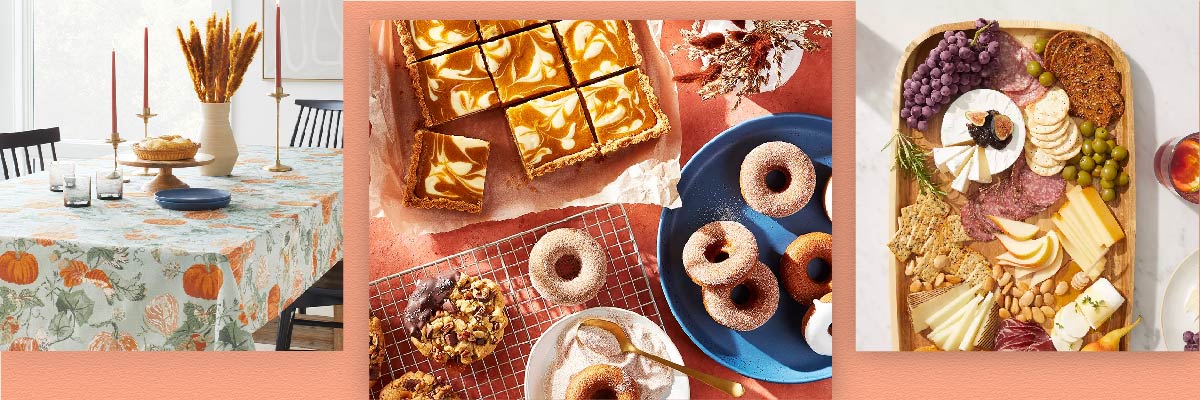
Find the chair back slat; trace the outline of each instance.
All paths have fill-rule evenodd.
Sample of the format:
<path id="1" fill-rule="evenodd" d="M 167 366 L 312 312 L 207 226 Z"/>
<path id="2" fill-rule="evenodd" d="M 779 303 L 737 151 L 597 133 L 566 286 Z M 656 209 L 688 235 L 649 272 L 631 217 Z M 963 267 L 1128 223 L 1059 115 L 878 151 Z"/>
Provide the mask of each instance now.
<path id="1" fill-rule="evenodd" d="M 341 117 L 343 105 L 342 100 L 312 100 L 300 99 L 294 101 L 300 108 L 290 142 L 291 147 L 307 147 L 342 148 L 343 130 L 341 124 Z"/>
<path id="2" fill-rule="evenodd" d="M 26 166 L 24 174 L 31 174 L 44 170 L 46 165 L 42 145 L 49 144 L 51 148 L 52 160 L 58 160 L 54 143 L 61 141 L 61 135 L 58 127 L 27 131 L 4 133 L 0 133 L 0 166 L 5 180 L 15 177 L 20 177 L 23 173 L 20 167 L 22 163 Z M 35 147 L 34 153 L 30 151 L 30 147 Z M 36 152 L 37 160 L 33 159 Z M 4 150 L 8 150 L 7 157 Z M 20 156 L 24 157 L 23 163 Z M 11 172 L 9 166 L 11 161 Z"/>

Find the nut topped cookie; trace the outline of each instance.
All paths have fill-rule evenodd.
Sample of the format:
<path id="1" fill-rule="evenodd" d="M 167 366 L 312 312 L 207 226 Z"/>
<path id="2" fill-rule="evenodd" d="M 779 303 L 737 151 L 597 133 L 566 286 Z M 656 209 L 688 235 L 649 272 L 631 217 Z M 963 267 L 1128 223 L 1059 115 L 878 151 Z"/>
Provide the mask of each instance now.
<path id="1" fill-rule="evenodd" d="M 669 126 L 647 77 L 636 69 L 578 88 L 584 100 L 602 152 L 606 154 L 616 151 L 626 146 L 662 136 L 669 132 Z"/>
<path id="2" fill-rule="evenodd" d="M 593 132 L 587 121 L 580 99 L 575 90 L 565 90 L 506 109 L 506 116 L 526 173 L 529 179 L 551 172 L 564 166 L 574 164 L 596 156 L 598 152 L 594 145 Z"/>
<path id="3" fill-rule="evenodd" d="M 581 83 L 607 75 L 628 67 L 639 65 L 641 61 L 637 49 L 630 24 L 622 20 L 565 20 L 554 23 L 554 25 L 562 39 L 563 51 L 569 61 L 571 70 L 577 82 Z"/>
<path id="4" fill-rule="evenodd" d="M 483 40 L 489 40 L 495 37 L 501 36 L 511 32 L 517 31 L 526 27 L 543 23 L 547 20 L 478 20 L 477 23 L 482 36 Z"/>
<path id="5" fill-rule="evenodd" d="M 468 365 L 492 353 L 501 339 L 508 322 L 504 309 L 506 301 L 499 285 L 488 279 L 451 272 L 434 278 L 419 281 L 416 288 L 410 296 L 403 314 L 405 329 L 415 347 L 434 362 L 458 366 Z"/>
<path id="6" fill-rule="evenodd" d="M 369 336 L 369 373 L 370 385 L 373 387 L 379 376 L 379 370 L 386 356 L 385 351 L 384 336 L 382 322 L 379 318 L 372 316 L 369 322 L 368 330 Z"/>
<path id="7" fill-rule="evenodd" d="M 479 40 L 479 35 L 474 21 L 470 20 L 399 20 L 393 22 L 401 41 L 404 45 L 405 54 L 410 63 L 431 56 L 443 53 L 456 47 Z"/>
<path id="8" fill-rule="evenodd" d="M 482 44 L 483 52 L 502 102 L 509 103 L 539 96 L 545 93 L 572 85 L 551 26 L 548 25 Z"/>
<path id="9" fill-rule="evenodd" d="M 380 393 L 379 400 L 398 400 L 402 399 L 425 400 L 457 400 L 461 398 L 450 385 L 440 378 L 421 371 L 410 371 L 394 380 L 384 387 Z"/>
<path id="10" fill-rule="evenodd" d="M 417 98 L 424 118 L 427 125 L 437 125 L 457 118 L 493 107 L 500 103 L 498 94 L 486 66 L 483 55 L 478 46 L 475 45 L 428 59 L 409 66 L 417 94 Z"/>
<path id="11" fill-rule="evenodd" d="M 424 208 L 442 208 L 470 212 L 479 212 L 482 208 L 486 178 L 486 168 L 489 151 L 489 143 L 479 139 L 443 134 L 425 130 L 418 130 L 415 134 L 415 142 L 408 168 L 405 200 L 407 205 Z"/>

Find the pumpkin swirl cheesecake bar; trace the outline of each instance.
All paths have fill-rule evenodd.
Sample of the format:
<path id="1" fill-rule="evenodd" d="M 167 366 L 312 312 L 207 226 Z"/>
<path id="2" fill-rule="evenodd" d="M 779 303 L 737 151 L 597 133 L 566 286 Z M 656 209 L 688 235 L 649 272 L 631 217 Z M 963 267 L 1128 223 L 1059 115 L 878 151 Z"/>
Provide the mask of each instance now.
<path id="1" fill-rule="evenodd" d="M 405 202 L 408 206 L 422 208 L 439 208 L 476 213 L 482 210 L 486 177 L 486 167 L 489 154 L 489 143 L 483 140 L 439 133 L 422 129 L 417 131 L 416 138 L 411 155 L 406 180 Z"/>

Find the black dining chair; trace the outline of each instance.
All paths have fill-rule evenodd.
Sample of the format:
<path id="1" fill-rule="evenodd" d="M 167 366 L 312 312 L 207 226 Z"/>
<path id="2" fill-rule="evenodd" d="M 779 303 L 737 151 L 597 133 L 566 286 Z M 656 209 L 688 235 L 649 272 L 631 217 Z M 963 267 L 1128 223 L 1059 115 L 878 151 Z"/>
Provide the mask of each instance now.
<path id="1" fill-rule="evenodd" d="M 343 138 L 341 120 L 343 109 L 343 100 L 322 100 L 296 99 L 295 103 L 300 109 L 289 146 L 294 147 L 310 147 L 343 148 Z"/>
<path id="2" fill-rule="evenodd" d="M 343 328 L 343 322 L 309 318 L 304 315 L 304 309 L 311 307 L 338 306 L 343 305 L 342 261 L 338 261 L 331 269 L 292 303 L 281 312 L 276 342 L 276 351 L 291 351 L 291 345 L 293 329 L 295 325 L 321 327 L 339 329 Z"/>
<path id="3" fill-rule="evenodd" d="M 48 145 L 51 160 L 56 162 L 57 158 L 55 143 L 62 141 L 60 131 L 58 127 L 0 134 L 0 168 L 3 172 L 4 180 L 21 176 L 21 163 L 25 164 L 25 174 L 31 174 L 45 169 L 45 154 L 43 150 L 43 145 Z M 30 151 L 31 147 L 36 149 L 36 159 Z"/>

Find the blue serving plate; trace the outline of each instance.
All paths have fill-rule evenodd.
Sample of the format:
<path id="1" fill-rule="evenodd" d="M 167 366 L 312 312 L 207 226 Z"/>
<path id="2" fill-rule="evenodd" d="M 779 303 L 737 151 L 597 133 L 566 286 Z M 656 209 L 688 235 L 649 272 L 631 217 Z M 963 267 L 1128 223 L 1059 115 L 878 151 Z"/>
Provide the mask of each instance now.
<path id="1" fill-rule="evenodd" d="M 156 198 L 155 201 L 160 207 L 171 210 L 184 211 L 192 211 L 211 210 L 223 208 L 229 205 L 232 199 L 227 199 L 204 202 L 187 202 L 185 203 L 169 201 Z"/>
<path id="2" fill-rule="evenodd" d="M 204 188 L 183 188 L 181 189 L 171 189 L 158 191 L 154 195 L 156 200 L 168 201 L 174 203 L 211 203 L 224 200 L 227 204 L 231 198 L 231 194 L 223 190 Z"/>
<path id="3" fill-rule="evenodd" d="M 801 383 L 830 378 L 832 371 L 832 357 L 820 355 L 812 351 L 803 338 L 802 318 L 809 305 L 801 305 L 792 299 L 780 284 L 780 307 L 768 322 L 753 331 L 739 332 L 716 323 L 705 310 L 701 300 L 701 288 L 688 278 L 681 263 L 682 248 L 691 234 L 706 223 L 719 220 L 739 221 L 756 235 L 760 260 L 778 274 L 780 260 L 787 246 L 800 234 L 817 231 L 831 233 L 831 223 L 824 211 L 823 192 L 831 175 L 831 121 L 827 118 L 803 114 L 778 114 L 745 121 L 727 130 L 702 147 L 684 167 L 678 189 L 683 205 L 676 209 L 664 209 L 661 215 L 658 240 L 659 270 L 663 290 L 670 309 L 684 331 L 699 348 L 719 363 L 749 378 L 778 383 Z M 756 146 L 771 141 L 784 141 L 797 145 L 812 159 L 818 180 L 814 195 L 802 210 L 785 218 L 771 218 L 749 208 L 741 196 L 738 177 L 742 160 Z"/>

